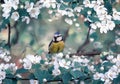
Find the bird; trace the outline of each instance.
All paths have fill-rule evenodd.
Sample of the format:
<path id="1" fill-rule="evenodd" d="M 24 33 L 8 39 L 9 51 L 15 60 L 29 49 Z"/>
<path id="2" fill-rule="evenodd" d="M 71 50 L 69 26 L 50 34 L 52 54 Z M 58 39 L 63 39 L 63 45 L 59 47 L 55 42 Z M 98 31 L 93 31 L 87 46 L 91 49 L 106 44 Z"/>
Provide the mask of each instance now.
<path id="1" fill-rule="evenodd" d="M 54 36 L 52 40 L 49 45 L 49 49 L 48 47 L 49 51 L 49 52 L 47 53 L 52 54 L 58 53 L 63 51 L 65 46 L 63 39 L 63 37 L 59 32 L 55 32 L 57 33 L 54 33 Z"/>

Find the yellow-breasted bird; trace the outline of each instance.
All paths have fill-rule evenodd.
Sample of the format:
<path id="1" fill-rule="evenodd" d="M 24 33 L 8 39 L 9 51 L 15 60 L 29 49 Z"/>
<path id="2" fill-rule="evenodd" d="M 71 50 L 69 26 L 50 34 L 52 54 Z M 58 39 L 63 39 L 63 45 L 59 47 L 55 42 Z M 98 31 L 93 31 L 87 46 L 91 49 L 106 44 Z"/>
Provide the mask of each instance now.
<path id="1" fill-rule="evenodd" d="M 63 39 L 62 35 L 58 32 L 57 31 L 54 35 L 54 36 L 52 40 L 49 45 L 49 54 L 51 54 L 58 53 L 63 51 L 65 45 Z"/>

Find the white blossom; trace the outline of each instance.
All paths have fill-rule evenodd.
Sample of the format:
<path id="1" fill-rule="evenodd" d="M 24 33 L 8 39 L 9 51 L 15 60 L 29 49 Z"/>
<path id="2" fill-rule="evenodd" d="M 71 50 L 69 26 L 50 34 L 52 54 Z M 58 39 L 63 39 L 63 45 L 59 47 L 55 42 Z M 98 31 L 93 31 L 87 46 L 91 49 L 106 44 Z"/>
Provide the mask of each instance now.
<path id="1" fill-rule="evenodd" d="M 64 59 L 60 60 L 59 59 L 59 63 L 60 67 L 65 67 L 63 68 L 69 69 L 71 62 L 69 61 L 67 61 Z"/>
<path id="2" fill-rule="evenodd" d="M 25 3 L 25 9 L 27 9 L 27 12 L 30 12 L 32 9 L 34 5 L 34 3 L 33 2 L 29 3 L 27 0 Z"/>
<path id="3" fill-rule="evenodd" d="M 109 60 L 112 60 L 113 59 L 113 55 L 111 55 L 107 56 L 108 61 Z"/>
<path id="4" fill-rule="evenodd" d="M 106 24 L 109 30 L 113 30 L 115 27 L 115 23 L 113 21 L 107 20 L 107 24 Z"/>
<path id="5" fill-rule="evenodd" d="M 106 71 L 106 76 L 110 79 L 112 80 L 117 77 L 117 73 L 110 70 L 107 72 Z"/>
<path id="6" fill-rule="evenodd" d="M 11 20 L 12 19 L 16 21 L 19 19 L 19 13 L 17 12 L 13 12 L 11 16 Z"/>
<path id="7" fill-rule="evenodd" d="M 3 18 L 4 16 L 6 20 L 10 15 L 9 13 L 5 13 L 5 12 L 2 14 Z"/>
<path id="8" fill-rule="evenodd" d="M 45 78 L 44 77 L 43 82 L 47 82 L 47 79 Z"/>
<path id="9" fill-rule="evenodd" d="M 70 25 L 74 24 L 72 23 L 74 22 L 70 19 L 66 18 L 65 21 L 67 23 Z"/>
<path id="10" fill-rule="evenodd" d="M 52 71 L 52 75 L 57 76 L 61 74 L 61 71 L 59 69 L 55 69 Z"/>
<path id="11" fill-rule="evenodd" d="M 90 23 L 91 28 L 93 29 L 97 29 L 97 28 L 96 24 L 92 23 L 91 25 Z"/>
<path id="12" fill-rule="evenodd" d="M 89 0 L 84 0 L 83 3 L 85 7 L 89 7 L 92 8 L 93 6 L 90 2 Z"/>
<path id="13" fill-rule="evenodd" d="M 116 44 L 119 45 L 120 45 L 120 38 L 117 38 L 115 41 Z"/>
<path id="14" fill-rule="evenodd" d="M 56 1 L 54 0 L 41 0 L 40 2 L 44 4 L 41 6 L 48 8 L 53 7 L 51 8 L 56 8 Z"/>
<path id="15" fill-rule="evenodd" d="M 1 15 L 7 19 L 9 16 L 12 8 L 15 10 L 17 10 L 19 2 L 19 0 L 4 0 L 5 3 L 1 5 L 3 8 L 2 12 L 3 10 L 3 15 Z"/>
<path id="16" fill-rule="evenodd" d="M 93 76 L 94 80 L 98 80 L 102 77 L 100 76 L 105 76 L 101 73 L 96 72 Z"/>
<path id="17" fill-rule="evenodd" d="M 75 23 L 75 26 L 78 27 L 81 25 L 79 23 Z"/>
<path id="18" fill-rule="evenodd" d="M 93 72 L 95 71 L 95 69 L 93 65 L 92 66 L 88 66 L 88 69 Z"/>
<path id="19" fill-rule="evenodd" d="M 75 6 L 74 11 L 80 13 L 82 9 L 82 7 L 76 7 Z"/>
<path id="20" fill-rule="evenodd" d="M 27 25 L 28 24 L 30 23 L 30 18 L 27 16 L 23 16 L 22 19 L 22 21 L 25 21 Z"/>
<path id="21" fill-rule="evenodd" d="M 34 18 L 38 18 L 38 16 L 40 13 L 40 12 L 39 8 L 32 8 L 30 12 L 29 11 L 30 16 Z"/>
<path id="22" fill-rule="evenodd" d="M 23 62 L 26 62 L 27 60 L 34 64 L 39 63 L 40 63 L 41 57 L 40 56 L 36 56 L 28 54 L 26 57 L 26 58 L 23 59 Z"/>
<path id="23" fill-rule="evenodd" d="M 114 20 L 120 20 L 120 12 L 116 12 L 118 11 L 115 9 L 113 9 L 113 14 L 112 15 Z"/>
<path id="24" fill-rule="evenodd" d="M 6 75 L 7 74 L 3 71 L 0 71 L 0 80 L 1 80 L 5 79 Z"/>

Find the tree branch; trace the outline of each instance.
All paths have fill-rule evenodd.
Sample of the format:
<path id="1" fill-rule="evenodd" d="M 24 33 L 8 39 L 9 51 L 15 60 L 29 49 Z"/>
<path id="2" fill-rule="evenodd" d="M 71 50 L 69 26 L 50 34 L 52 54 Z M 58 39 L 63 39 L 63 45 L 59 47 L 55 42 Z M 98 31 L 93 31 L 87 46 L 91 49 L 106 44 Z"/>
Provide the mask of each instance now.
<path id="1" fill-rule="evenodd" d="M 78 49 L 76 53 L 80 53 L 80 52 L 89 42 L 89 38 L 91 27 L 89 27 L 88 31 L 87 36 L 84 43 L 80 46 L 79 45 Z"/>
<path id="2" fill-rule="evenodd" d="M 14 37 L 12 41 L 12 45 L 13 43 L 14 45 L 18 43 L 19 35 L 19 30 L 18 32 L 17 26 L 18 22 L 16 21 L 12 27 L 15 29 L 15 33 Z"/>
<path id="3" fill-rule="evenodd" d="M 10 43 L 11 35 L 10 37 L 11 33 L 11 27 L 9 22 L 8 24 L 8 40 L 7 44 L 10 49 L 11 45 L 11 41 Z"/>
<path id="4" fill-rule="evenodd" d="M 94 51 L 90 52 L 86 52 L 80 53 L 75 53 L 69 54 L 70 56 L 71 57 L 75 55 L 78 56 L 83 56 L 81 55 L 87 56 L 91 56 L 92 57 L 96 55 L 100 55 L 102 53 L 99 51 Z"/>
<path id="5" fill-rule="evenodd" d="M 70 25 L 67 30 L 66 30 L 64 34 L 64 38 L 63 41 L 65 42 L 68 36 L 68 34 L 70 29 Z"/>

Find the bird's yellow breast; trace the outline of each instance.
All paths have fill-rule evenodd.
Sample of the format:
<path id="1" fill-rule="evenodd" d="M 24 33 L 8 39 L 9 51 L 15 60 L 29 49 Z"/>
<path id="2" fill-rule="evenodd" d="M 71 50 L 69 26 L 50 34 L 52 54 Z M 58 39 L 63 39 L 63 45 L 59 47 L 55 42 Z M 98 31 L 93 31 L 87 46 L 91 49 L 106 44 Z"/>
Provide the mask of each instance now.
<path id="1" fill-rule="evenodd" d="M 62 41 L 58 42 L 52 42 L 52 43 L 49 48 L 49 52 L 51 53 L 55 53 L 62 52 L 64 48 L 64 42 Z"/>

